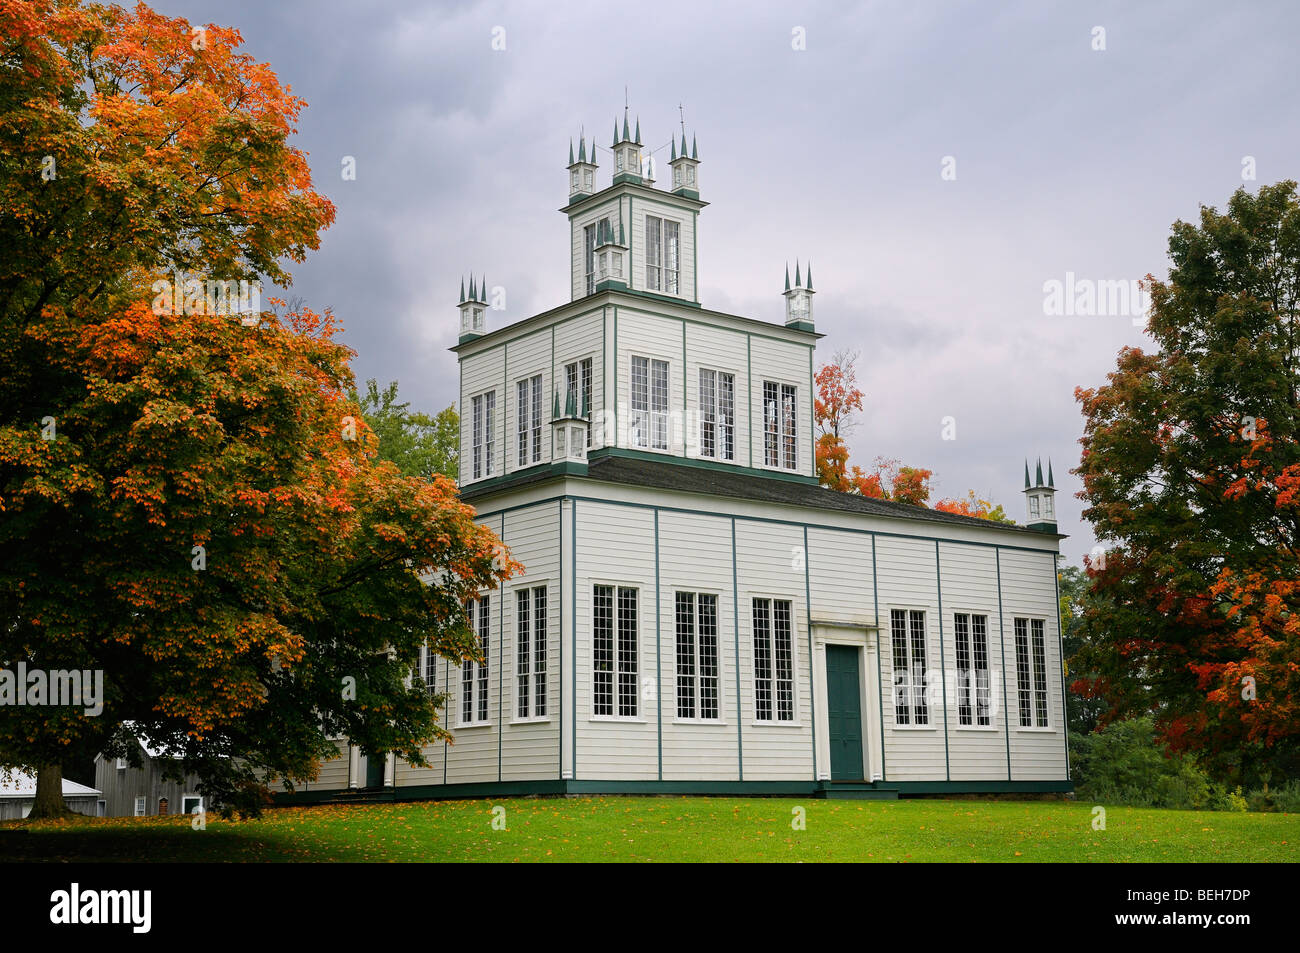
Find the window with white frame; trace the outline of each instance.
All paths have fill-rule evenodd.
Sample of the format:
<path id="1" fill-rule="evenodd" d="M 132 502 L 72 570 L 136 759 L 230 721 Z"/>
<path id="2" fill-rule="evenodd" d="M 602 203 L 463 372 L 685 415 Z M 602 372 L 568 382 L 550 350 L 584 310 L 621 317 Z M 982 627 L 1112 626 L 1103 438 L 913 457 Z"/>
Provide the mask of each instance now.
<path id="1" fill-rule="evenodd" d="M 764 460 L 766 466 L 794 470 L 798 468 L 797 389 L 794 385 L 763 381 L 764 444 Z"/>
<path id="2" fill-rule="evenodd" d="M 928 706 L 925 693 L 926 681 L 926 628 L 924 611 L 916 610 L 892 609 L 890 618 L 893 667 L 893 687 L 896 725 L 929 725 Z"/>
<path id="3" fill-rule="evenodd" d="M 471 467 L 472 479 L 493 476 L 494 456 L 495 390 L 471 397 Z"/>
<path id="4" fill-rule="evenodd" d="M 596 276 L 596 258 L 595 251 L 597 240 L 603 225 L 608 225 L 609 220 L 607 216 L 599 222 L 584 227 L 584 261 L 586 294 L 590 295 L 595 292 Z M 591 188 L 591 173 L 587 172 L 587 188 Z"/>
<path id="5" fill-rule="evenodd" d="M 584 414 L 590 420 L 592 412 L 592 358 L 585 358 L 565 365 L 566 401 L 566 409 L 570 398 L 579 414 Z M 591 428 L 587 427 L 587 447 L 591 446 Z"/>
<path id="6" fill-rule="evenodd" d="M 677 717 L 682 719 L 715 720 L 719 719 L 719 673 L 717 595 L 704 593 L 676 592 L 675 598 L 676 640 L 676 683 Z"/>
<path id="7" fill-rule="evenodd" d="M 631 587 L 605 585 L 594 585 L 593 590 L 593 714 L 597 716 L 637 717 L 638 713 L 638 631 L 637 625 L 638 589 Z"/>
<path id="8" fill-rule="evenodd" d="M 182 795 L 182 813 L 186 815 L 191 815 L 197 813 L 202 813 L 204 804 L 203 797 L 198 795 Z"/>
<path id="9" fill-rule="evenodd" d="M 646 222 L 646 275 L 647 289 L 675 295 L 679 293 L 680 275 L 680 222 L 647 215 Z"/>
<path id="10" fill-rule="evenodd" d="M 767 722 L 794 722 L 794 706 L 792 601 L 756 597 L 753 601 L 753 631 L 755 720 Z"/>
<path id="11" fill-rule="evenodd" d="M 629 437 L 632 446 L 665 451 L 668 447 L 668 391 L 669 369 L 666 361 L 636 356 L 631 357 L 631 418 L 629 428 Z"/>
<path id="12" fill-rule="evenodd" d="M 471 630 L 476 633 L 479 648 L 482 654 L 482 661 L 464 660 L 461 667 L 461 694 L 460 725 L 486 724 L 488 720 L 489 657 L 491 600 L 487 593 L 467 605 L 467 615 Z"/>
<path id="13" fill-rule="evenodd" d="M 724 460 L 734 460 L 735 446 L 735 383 L 733 374 L 701 367 L 699 373 L 700 437 L 700 456 Z"/>
<path id="14" fill-rule="evenodd" d="M 958 725 L 979 727 L 991 725 L 990 689 L 987 616 L 963 613 L 954 615 L 954 630 L 956 643 Z"/>
<path id="15" fill-rule="evenodd" d="M 134 817 L 146 816 L 146 796 L 136 796 L 134 803 Z"/>
<path id="16" fill-rule="evenodd" d="M 1015 618 L 1014 623 L 1019 721 L 1020 727 L 1031 728 L 1049 728 L 1047 674 L 1045 644 L 1045 622 L 1041 619 Z"/>
<path id="17" fill-rule="evenodd" d="M 547 590 L 544 585 L 516 591 L 516 714 L 518 718 L 542 718 L 547 716 Z"/>
<path id="18" fill-rule="evenodd" d="M 427 694 L 432 695 L 437 694 L 437 652 L 428 646 L 421 646 L 418 658 L 418 672 L 414 673 L 418 679 L 418 683 L 422 684 Z"/>
<path id="19" fill-rule="evenodd" d="M 1029 511 L 1031 520 L 1040 518 L 1040 512 L 1039 497 L 1031 495 L 1029 498 Z"/>
<path id="20" fill-rule="evenodd" d="M 522 467 L 541 461 L 542 449 L 541 441 L 543 404 L 542 393 L 542 375 L 538 374 L 517 382 L 517 466 Z"/>

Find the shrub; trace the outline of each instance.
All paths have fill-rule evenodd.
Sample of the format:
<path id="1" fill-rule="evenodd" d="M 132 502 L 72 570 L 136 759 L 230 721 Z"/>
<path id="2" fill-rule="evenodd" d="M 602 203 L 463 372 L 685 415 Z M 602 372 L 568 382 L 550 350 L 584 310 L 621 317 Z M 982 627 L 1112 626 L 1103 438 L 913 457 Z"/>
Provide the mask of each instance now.
<path id="1" fill-rule="evenodd" d="M 1135 806 L 1181 809 L 1198 809 L 1221 805 L 1218 809 L 1238 809 L 1228 793 L 1214 791 L 1207 776 L 1190 756 L 1166 754 L 1156 737 L 1153 718 L 1147 716 L 1110 723 L 1106 728 L 1088 735 L 1071 736 L 1072 769 L 1081 797 L 1107 803 Z M 1245 800 L 1238 791 L 1237 796 L 1244 810 Z"/>

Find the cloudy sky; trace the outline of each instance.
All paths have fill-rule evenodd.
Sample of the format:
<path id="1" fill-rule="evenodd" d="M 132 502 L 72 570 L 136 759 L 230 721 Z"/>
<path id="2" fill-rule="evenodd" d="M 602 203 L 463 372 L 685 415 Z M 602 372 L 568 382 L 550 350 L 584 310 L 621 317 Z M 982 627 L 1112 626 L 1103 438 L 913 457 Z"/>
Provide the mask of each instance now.
<path id="1" fill-rule="evenodd" d="M 455 341 L 459 279 L 470 269 L 506 289 L 508 308 L 491 320 L 511 323 L 567 300 L 567 145 L 584 125 L 604 145 L 627 97 L 665 177 L 667 144 L 683 108 L 701 153 L 700 286 L 704 307 L 780 322 L 784 262 L 797 258 L 814 262 L 821 361 L 842 349 L 855 351 L 867 408 L 849 442 L 857 462 L 883 455 L 934 469 L 937 496 L 989 495 L 1022 522 L 1024 456 L 1053 460 L 1066 556 L 1076 564 L 1094 543 L 1075 494 L 1081 420 L 1073 388 L 1101 384 L 1121 347 L 1147 342 L 1129 314 L 1045 314 L 1046 281 L 1127 281 L 1166 271 L 1165 245 L 1172 221 L 1196 219 L 1199 204 L 1222 206 L 1234 189 L 1300 176 L 1294 49 L 1300 9 L 1289 3 L 731 3 L 442 3 L 336 0 L 151 0 L 161 13 L 239 28 L 248 53 L 269 64 L 306 102 L 298 144 L 309 153 L 317 187 L 338 205 L 338 219 L 296 278 L 292 293 L 342 316 L 359 378 L 397 379 L 415 408 L 438 410 L 456 397 Z M 356 157 L 356 181 L 341 178 L 344 156 Z M 956 440 L 943 440 L 943 418 L 955 418 Z M 1258 177 L 1243 183 L 1243 163 Z"/>

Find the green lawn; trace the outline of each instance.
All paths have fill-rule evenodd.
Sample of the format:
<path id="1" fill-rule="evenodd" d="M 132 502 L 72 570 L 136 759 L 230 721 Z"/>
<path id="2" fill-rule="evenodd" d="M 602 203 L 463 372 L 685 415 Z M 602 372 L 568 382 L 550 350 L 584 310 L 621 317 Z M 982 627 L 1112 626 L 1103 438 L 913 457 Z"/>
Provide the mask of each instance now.
<path id="1" fill-rule="evenodd" d="M 1300 815 L 1193 812 L 1108 807 L 1106 831 L 1092 830 L 1092 804 L 1060 801 L 990 802 L 965 800 L 839 801 L 783 799 L 589 797 L 585 798 L 536 798 L 288 808 L 269 811 L 261 820 L 242 822 L 209 818 L 206 830 L 193 832 L 186 817 L 0 823 L 0 860 L 257 861 L 791 861 L 967 862 L 1294 861 L 1300 841 Z M 506 830 L 493 830 L 493 806 L 504 807 Z M 806 810 L 806 830 L 791 829 L 796 806 Z"/>

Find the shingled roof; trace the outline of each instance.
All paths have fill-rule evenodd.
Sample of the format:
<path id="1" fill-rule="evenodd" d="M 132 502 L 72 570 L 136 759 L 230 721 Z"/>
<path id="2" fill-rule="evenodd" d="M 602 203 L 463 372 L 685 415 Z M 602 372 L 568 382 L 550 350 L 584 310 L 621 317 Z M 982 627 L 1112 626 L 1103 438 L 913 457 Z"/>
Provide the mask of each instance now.
<path id="1" fill-rule="evenodd" d="M 1055 536 L 1012 524 L 996 523 L 974 517 L 836 491 L 817 485 L 687 464 L 609 455 L 595 457 L 590 461 L 587 478 L 610 483 L 860 514 L 885 518 L 971 526 L 987 530 L 993 528 L 1051 538 Z M 507 480 L 492 490 L 506 489 L 538 482 L 539 476 L 522 476 L 516 480 Z M 461 494 L 469 501 L 488 493 L 475 493 L 472 485 Z M 557 478 L 548 474 L 542 479 Z"/>

